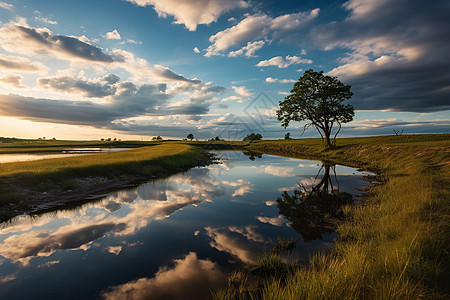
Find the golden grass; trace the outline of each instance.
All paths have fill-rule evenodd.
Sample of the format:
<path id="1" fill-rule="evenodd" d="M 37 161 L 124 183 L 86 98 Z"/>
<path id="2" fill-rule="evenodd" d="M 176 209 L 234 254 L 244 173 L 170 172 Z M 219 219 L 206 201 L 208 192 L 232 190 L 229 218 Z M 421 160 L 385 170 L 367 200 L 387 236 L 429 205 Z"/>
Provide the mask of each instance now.
<path id="1" fill-rule="evenodd" d="M 0 176 L 7 176 L 24 173 L 33 174 L 54 173 L 66 169 L 74 169 L 90 167 L 112 166 L 120 164 L 124 164 L 132 162 L 141 162 L 155 160 L 167 156 L 177 155 L 185 152 L 192 151 L 193 147 L 185 144 L 164 144 L 154 146 L 137 148 L 135 149 L 116 152 L 93 154 L 84 155 L 80 156 L 63 158 L 46 159 L 26 162 L 17 162 L 0 164 Z"/>
<path id="2" fill-rule="evenodd" d="M 297 268 L 293 275 L 283 278 L 276 276 L 267 276 L 257 288 L 247 285 L 245 293 L 241 284 L 239 294 L 230 286 L 214 294 L 215 299 L 448 299 L 449 293 L 450 208 L 449 204 L 450 194 L 450 135 L 422 135 L 420 136 L 399 136 L 346 139 L 339 139 L 337 149 L 323 150 L 320 140 L 266 141 L 253 144 L 250 148 L 255 151 L 294 157 L 306 157 L 332 161 L 377 170 L 381 175 L 385 184 L 381 186 L 373 186 L 370 191 L 370 195 L 361 205 L 345 208 L 346 220 L 338 226 L 339 238 L 333 251 L 327 255 L 318 254 L 310 258 L 309 263 L 305 266 Z"/>

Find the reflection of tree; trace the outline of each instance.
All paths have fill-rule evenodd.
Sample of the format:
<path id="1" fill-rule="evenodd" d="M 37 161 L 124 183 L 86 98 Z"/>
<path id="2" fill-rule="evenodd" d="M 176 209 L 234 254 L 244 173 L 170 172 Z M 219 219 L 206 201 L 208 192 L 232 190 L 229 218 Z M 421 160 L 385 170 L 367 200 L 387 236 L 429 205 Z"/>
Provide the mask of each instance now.
<path id="1" fill-rule="evenodd" d="M 303 190 L 295 190 L 293 195 L 289 195 L 286 191 L 277 200 L 280 213 L 287 217 L 293 223 L 292 228 L 301 234 L 305 242 L 321 239 L 323 234 L 331 233 L 335 231 L 336 222 L 342 217 L 342 212 L 341 207 L 345 204 L 353 204 L 352 195 L 344 192 L 339 192 L 339 189 L 334 187 L 330 174 L 330 169 L 333 170 L 336 183 L 338 184 L 334 166 L 323 164 L 316 177 L 318 177 L 322 169 L 324 169 L 324 173 L 319 183 L 313 186 L 309 191 L 302 185 Z"/>
<path id="2" fill-rule="evenodd" d="M 257 158 L 262 158 L 262 154 L 260 153 L 255 152 L 251 151 L 243 151 L 243 154 L 249 157 L 250 160 L 254 161 L 256 157 Z"/>

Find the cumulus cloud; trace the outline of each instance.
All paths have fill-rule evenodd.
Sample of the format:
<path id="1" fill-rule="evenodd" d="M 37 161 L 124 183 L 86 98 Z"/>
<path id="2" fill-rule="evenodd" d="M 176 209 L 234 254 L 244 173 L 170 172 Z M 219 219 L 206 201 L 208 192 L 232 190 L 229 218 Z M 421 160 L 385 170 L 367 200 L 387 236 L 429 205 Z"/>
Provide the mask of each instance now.
<path id="1" fill-rule="evenodd" d="M 275 66 L 279 68 L 286 68 L 292 65 L 305 64 L 311 64 L 314 62 L 313 61 L 309 59 L 305 59 L 297 56 L 289 56 L 289 55 L 284 58 L 281 56 L 277 56 L 267 60 L 260 61 L 256 66 L 261 67 Z"/>
<path id="2" fill-rule="evenodd" d="M 265 42 L 266 41 L 260 41 L 248 42 L 247 45 L 238 50 L 229 52 L 228 56 L 231 57 L 235 57 L 244 55 L 247 57 L 256 57 L 255 52 L 259 50 L 264 46 Z"/>
<path id="3" fill-rule="evenodd" d="M 299 30 L 318 16 L 319 9 L 315 9 L 309 12 L 302 12 L 291 14 L 287 14 L 274 18 L 264 14 L 249 15 L 247 16 L 237 24 L 213 35 L 208 39 L 212 44 L 206 50 L 205 56 L 209 57 L 216 55 L 220 55 L 225 51 L 233 47 L 238 47 L 244 43 L 262 39 L 262 38 L 270 40 L 279 40 L 287 36 L 291 33 Z"/>
<path id="4" fill-rule="evenodd" d="M 120 34 L 119 33 L 115 28 L 113 31 L 109 32 L 106 33 L 104 37 L 107 39 L 120 40 L 121 38 Z"/>
<path id="5" fill-rule="evenodd" d="M 198 54 L 199 52 L 200 54 L 200 49 L 199 51 L 198 47 L 194 47 L 193 50 L 194 52 Z"/>
<path id="6" fill-rule="evenodd" d="M 10 74 L 0 78 L 0 82 L 1 82 L 12 85 L 13 86 L 17 88 L 26 88 L 22 84 L 23 77 L 19 75 Z"/>
<path id="7" fill-rule="evenodd" d="M 121 55 L 116 53 L 107 53 L 102 49 L 82 41 L 78 38 L 53 34 L 48 28 L 32 28 L 24 24 L 9 23 L 0 28 L 0 46 L 10 52 L 16 52 L 32 56 L 43 56 L 54 55 L 54 56 L 102 63 L 123 62 L 125 58 Z"/>
<path id="8" fill-rule="evenodd" d="M 0 54 L 0 69 L 13 70 L 24 72 L 35 72 L 44 71 L 48 69 L 42 64 L 37 62 L 32 62 L 28 59 L 22 57 L 3 55 L 5 54 Z"/>
<path id="9" fill-rule="evenodd" d="M 290 79 L 281 79 L 269 77 L 268 77 L 264 80 L 268 83 L 292 83 L 296 82 L 296 80 Z"/>
<path id="10" fill-rule="evenodd" d="M 431 5 L 422 1 L 392 0 L 381 1 L 359 0 L 350 0 L 344 4 L 344 8 L 349 11 L 349 16 L 343 21 L 316 27 L 311 33 L 311 37 L 315 43 L 327 49 L 345 48 L 350 50 L 348 55 L 342 58 L 339 66 L 328 73 L 351 85 L 354 96 L 352 101 L 356 109 L 387 109 L 399 111 L 428 112 L 450 109 L 450 89 L 448 84 L 450 80 L 450 45 L 447 41 L 450 34 L 450 26 L 443 26 L 450 18 L 450 11 L 445 1 L 435 1 Z"/>
<path id="11" fill-rule="evenodd" d="M 226 275 L 215 262 L 205 259 L 198 259 L 196 252 L 191 252 L 183 258 L 174 260 L 174 265 L 172 268 L 166 267 L 161 267 L 153 278 L 143 278 L 120 285 L 112 287 L 102 293 L 103 297 L 108 300 L 123 299 L 131 299 L 135 300 L 146 299 L 207 299 L 210 295 L 210 290 L 213 290 L 226 282 Z"/>
<path id="12" fill-rule="evenodd" d="M 175 19 L 174 24 L 183 24 L 191 31 L 196 31 L 198 24 L 209 24 L 216 21 L 223 13 L 236 8 L 244 8 L 248 7 L 248 2 L 241 0 L 195 0 L 197 1 L 188 0 L 126 0 L 141 6 L 153 6 L 154 10 L 157 12 L 159 17 L 165 18 L 169 15 L 173 15 Z"/>
<path id="13" fill-rule="evenodd" d="M 238 103 L 242 103 L 249 100 L 254 94 L 249 89 L 244 86 L 232 86 L 233 89 L 236 95 L 230 96 L 223 99 L 221 100 L 225 102 L 228 101 L 237 101 Z"/>

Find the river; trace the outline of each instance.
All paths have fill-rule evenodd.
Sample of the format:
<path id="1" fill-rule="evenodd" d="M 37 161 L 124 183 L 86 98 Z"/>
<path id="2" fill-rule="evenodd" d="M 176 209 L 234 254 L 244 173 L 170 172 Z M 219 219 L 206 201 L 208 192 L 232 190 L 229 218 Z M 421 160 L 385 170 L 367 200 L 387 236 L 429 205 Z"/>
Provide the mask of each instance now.
<path id="1" fill-rule="evenodd" d="M 222 163 L 193 169 L 164 179 L 142 184 L 135 188 L 113 192 L 101 199 L 75 208 L 50 212 L 36 216 L 21 216 L 0 225 L 0 299 L 123 299 L 126 293 L 154 299 L 201 299 L 207 297 L 209 289 L 219 286 L 225 282 L 227 273 L 240 264 L 254 262 L 260 254 L 276 245 L 278 237 L 295 239 L 296 247 L 294 255 L 304 257 L 317 251 L 329 251 L 337 234 L 327 226 L 303 229 L 302 211 L 291 215 L 294 209 L 278 206 L 277 199 L 283 202 L 282 192 L 300 197 L 326 189 L 326 193 L 353 195 L 352 202 L 358 199 L 359 190 L 370 183 L 363 179 L 364 173 L 345 166 L 322 166 L 321 162 L 266 155 L 259 156 L 236 151 L 219 152 L 225 158 Z M 287 217 L 279 213 L 280 209 L 285 209 Z M 321 213 L 316 204 L 314 211 Z"/>

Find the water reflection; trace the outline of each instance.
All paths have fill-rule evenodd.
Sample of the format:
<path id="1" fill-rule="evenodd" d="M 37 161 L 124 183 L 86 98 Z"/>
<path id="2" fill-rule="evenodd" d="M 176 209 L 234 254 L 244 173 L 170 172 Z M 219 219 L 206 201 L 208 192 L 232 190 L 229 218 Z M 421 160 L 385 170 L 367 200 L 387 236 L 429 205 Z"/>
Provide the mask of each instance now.
<path id="1" fill-rule="evenodd" d="M 323 240 L 304 243 L 301 234 L 306 241 L 314 238 L 298 226 L 298 219 L 307 214 L 301 212 L 301 208 L 311 206 L 313 215 L 321 210 L 308 202 L 289 206 L 289 200 L 274 201 L 280 193 L 279 188 L 298 186 L 297 182 L 319 186 L 311 188 L 309 197 L 297 194 L 285 198 L 293 200 L 301 196 L 309 199 L 325 190 L 329 193 L 338 193 L 327 180 L 317 181 L 314 176 L 317 172 L 318 167 L 316 162 L 265 155 L 254 161 L 241 152 L 235 152 L 222 164 L 192 169 L 185 173 L 172 176 L 166 179 L 147 183 L 134 188 L 111 193 L 95 203 L 89 203 L 75 209 L 58 211 L 34 217 L 21 216 L 12 222 L 0 225 L 0 299 L 60 298 L 63 291 L 66 299 L 97 299 L 103 296 L 110 299 L 120 299 L 128 295 L 156 299 L 185 299 L 190 296 L 196 299 L 204 298 L 209 289 L 223 281 L 225 272 L 234 268 L 236 263 L 250 263 L 255 261 L 261 253 L 275 246 L 278 236 L 289 239 L 293 237 L 297 245 L 297 251 L 306 256 L 313 252 L 331 248 L 334 235 L 321 232 Z M 342 190 L 349 191 L 362 185 L 361 176 L 352 176 L 356 170 L 337 166 Z M 328 178 L 334 167 L 324 168 L 322 172 Z"/>
<path id="2" fill-rule="evenodd" d="M 102 293 L 104 299 L 111 300 L 134 299 L 184 299 L 189 300 L 206 299 L 210 298 L 210 291 L 204 287 L 211 289 L 216 288 L 224 284 L 227 278 L 225 272 L 223 272 L 217 264 L 208 260 L 198 259 L 197 253 L 191 252 L 183 258 L 174 260 L 174 266 L 170 268 L 166 266 L 159 269 L 153 278 L 142 278 L 120 285 L 112 287 Z"/>
<path id="3" fill-rule="evenodd" d="M 304 241 L 307 242 L 318 239 L 321 239 L 324 234 L 334 232 L 337 220 L 342 216 L 342 212 L 341 207 L 346 204 L 354 204 L 351 194 L 339 191 L 339 183 L 336 176 L 335 165 L 323 164 L 321 168 L 314 179 L 316 181 L 321 171 L 324 171 L 321 179 L 316 183 L 310 181 L 311 187 L 309 190 L 305 185 L 306 181 L 298 184 L 302 189 L 295 190 L 291 196 L 286 190 L 281 197 L 277 199 L 277 205 L 281 214 L 285 216 L 292 222 L 291 226 L 302 235 Z M 335 184 L 333 185 L 330 169 L 334 172 Z"/>

